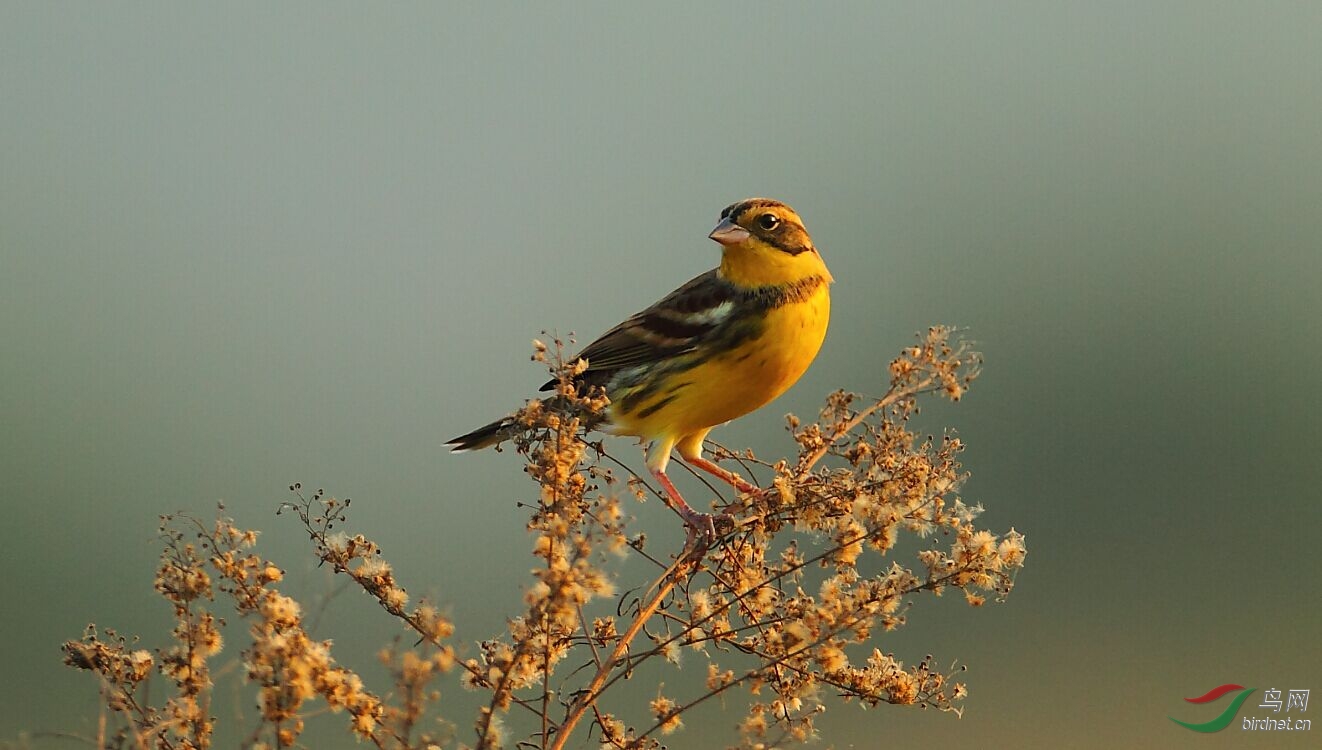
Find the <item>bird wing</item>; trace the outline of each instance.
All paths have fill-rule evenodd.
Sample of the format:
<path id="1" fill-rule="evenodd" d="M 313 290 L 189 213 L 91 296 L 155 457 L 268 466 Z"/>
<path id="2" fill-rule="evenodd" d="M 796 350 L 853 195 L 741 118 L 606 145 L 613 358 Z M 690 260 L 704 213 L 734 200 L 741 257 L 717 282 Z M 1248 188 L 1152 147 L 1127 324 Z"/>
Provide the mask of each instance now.
<path id="1" fill-rule="evenodd" d="M 621 369 L 660 362 L 668 358 L 692 351 L 733 312 L 736 290 L 713 269 L 691 280 L 661 300 L 611 329 L 592 342 L 579 353 L 578 358 L 587 360 L 588 366 L 578 379 L 592 383 L 603 383 Z M 549 390 L 555 386 L 556 380 L 543 385 L 542 390 Z"/>

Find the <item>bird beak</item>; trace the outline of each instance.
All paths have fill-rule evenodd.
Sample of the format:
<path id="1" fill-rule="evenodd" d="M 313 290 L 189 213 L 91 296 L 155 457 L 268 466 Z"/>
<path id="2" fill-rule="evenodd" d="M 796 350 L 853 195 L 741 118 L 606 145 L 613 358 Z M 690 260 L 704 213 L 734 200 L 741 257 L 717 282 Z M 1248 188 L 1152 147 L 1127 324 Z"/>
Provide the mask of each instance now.
<path id="1" fill-rule="evenodd" d="M 742 242 L 750 237 L 750 233 L 746 230 L 732 222 L 728 217 L 721 221 L 709 235 L 709 238 L 723 245 L 732 245 Z"/>

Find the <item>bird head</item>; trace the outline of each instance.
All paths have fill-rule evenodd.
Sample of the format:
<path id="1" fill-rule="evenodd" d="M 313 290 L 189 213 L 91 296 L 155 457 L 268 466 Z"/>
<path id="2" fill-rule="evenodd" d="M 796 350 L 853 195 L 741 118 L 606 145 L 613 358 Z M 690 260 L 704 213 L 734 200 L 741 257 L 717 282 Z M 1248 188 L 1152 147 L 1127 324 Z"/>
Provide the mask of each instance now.
<path id="1" fill-rule="evenodd" d="M 730 205 L 722 211 L 720 221 L 709 237 L 722 245 L 721 276 L 731 282 L 743 286 L 761 286 L 791 283 L 816 275 L 830 279 L 830 275 L 797 213 L 786 204 L 766 198 L 751 198 Z"/>

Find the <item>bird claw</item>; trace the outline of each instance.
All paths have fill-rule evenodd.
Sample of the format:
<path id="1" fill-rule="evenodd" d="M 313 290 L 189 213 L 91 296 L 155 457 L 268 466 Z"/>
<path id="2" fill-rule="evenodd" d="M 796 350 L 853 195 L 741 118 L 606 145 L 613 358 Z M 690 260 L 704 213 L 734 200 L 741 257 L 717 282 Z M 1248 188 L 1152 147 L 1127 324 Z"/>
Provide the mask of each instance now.
<path id="1" fill-rule="evenodd" d="M 733 529 L 736 525 L 732 516 L 726 513 L 715 514 L 693 511 L 683 515 L 687 531 L 687 541 L 691 544 L 696 541 L 704 551 L 717 541 L 720 532 Z"/>

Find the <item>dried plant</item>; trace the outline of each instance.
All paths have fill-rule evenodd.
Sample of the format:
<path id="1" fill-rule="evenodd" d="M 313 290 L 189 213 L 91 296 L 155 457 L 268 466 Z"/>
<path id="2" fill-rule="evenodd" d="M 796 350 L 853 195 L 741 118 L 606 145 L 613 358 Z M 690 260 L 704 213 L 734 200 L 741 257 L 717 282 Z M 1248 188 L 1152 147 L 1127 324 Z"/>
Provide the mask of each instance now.
<path id="1" fill-rule="evenodd" d="M 681 549 L 657 555 L 642 533 L 631 535 L 623 498 L 657 496 L 654 489 L 586 432 L 608 403 L 600 393 L 579 393 L 571 381 L 577 363 L 561 361 L 562 344 L 537 345 L 534 359 L 548 363 L 561 381 L 555 396 L 529 403 L 515 415 L 522 429 L 513 442 L 539 492 L 528 523 L 536 566 L 521 609 L 501 636 L 467 647 L 452 643 L 454 625 L 427 601 L 412 605 L 374 541 L 340 531 L 350 502 L 290 487 L 296 499 L 286 505 L 306 528 L 319 560 L 363 590 L 415 637 L 411 648 L 395 643 L 381 653 L 395 681 L 386 694 L 369 691 L 356 673 L 334 662 L 329 642 L 309 637 L 298 602 L 276 590 L 282 571 L 251 550 L 257 536 L 223 517 L 208 526 L 181 514 L 162 519 L 163 553 L 155 587 L 175 608 L 173 644 L 154 654 L 113 633 L 90 627 L 82 639 L 65 643 L 66 663 L 99 676 L 105 709 L 94 742 L 97 748 L 208 748 L 216 725 L 209 709 L 212 659 L 222 648 L 213 599 L 223 593 L 249 625 L 243 668 L 257 691 L 258 712 L 247 748 L 297 746 L 314 699 L 347 716 L 347 731 L 381 748 L 567 748 L 591 744 L 608 749 L 660 748 L 660 737 L 682 730 L 685 713 L 716 696 L 749 695 L 730 739 L 739 748 L 773 748 L 811 739 L 828 701 L 927 706 L 958 714 L 968 689 L 930 656 L 910 666 L 873 644 L 902 624 L 913 596 L 957 589 L 973 607 L 1008 595 L 1026 554 L 1023 536 L 1012 530 L 998 536 L 973 525 L 982 508 L 961 501 L 960 440 L 921 438 L 908 427 L 924 394 L 959 400 L 978 372 L 981 358 L 938 326 L 890 363 L 890 388 L 878 399 L 837 391 L 810 425 L 789 416 L 788 427 L 800 450 L 795 461 L 766 462 L 712 445 L 712 456 L 771 478 L 765 490 L 718 502 L 721 518 L 715 539 L 690 534 Z M 612 691 L 645 663 L 676 663 L 686 648 L 705 662 L 705 681 L 656 695 L 646 706 L 625 705 Z M 461 684 L 486 696 L 473 724 L 472 743 L 429 730 L 437 676 L 457 670 Z M 652 573 L 619 595 L 621 559 L 632 556 L 648 561 Z M 174 688 L 162 707 L 148 705 L 143 687 L 153 670 L 165 675 Z M 905 532 L 917 539 L 916 564 L 902 564 L 895 546 Z"/>

